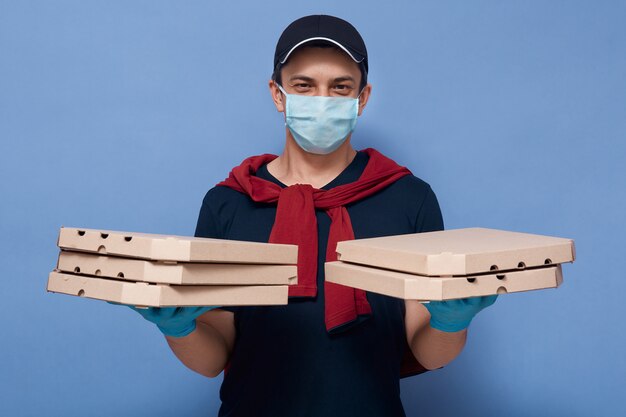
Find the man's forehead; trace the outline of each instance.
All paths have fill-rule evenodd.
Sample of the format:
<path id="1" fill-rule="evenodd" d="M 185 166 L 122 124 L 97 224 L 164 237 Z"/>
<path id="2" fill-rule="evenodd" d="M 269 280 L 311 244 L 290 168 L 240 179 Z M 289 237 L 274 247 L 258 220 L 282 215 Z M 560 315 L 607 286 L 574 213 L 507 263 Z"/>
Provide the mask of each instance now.
<path id="1" fill-rule="evenodd" d="M 307 45 L 300 47 L 294 51 L 287 61 L 283 65 L 283 67 L 287 67 L 292 63 L 291 67 L 305 65 L 311 63 L 318 64 L 331 61 L 335 64 L 339 64 L 348 68 L 358 71 L 360 71 L 358 64 L 351 59 L 348 54 L 347 54 L 339 48 L 333 46 Z"/>

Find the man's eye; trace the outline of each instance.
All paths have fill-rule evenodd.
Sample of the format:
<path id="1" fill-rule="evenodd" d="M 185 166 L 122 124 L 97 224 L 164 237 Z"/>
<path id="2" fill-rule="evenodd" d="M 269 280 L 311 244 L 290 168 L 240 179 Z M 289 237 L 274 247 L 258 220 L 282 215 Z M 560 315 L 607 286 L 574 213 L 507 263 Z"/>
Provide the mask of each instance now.
<path id="1" fill-rule="evenodd" d="M 297 84 L 293 87 L 302 88 L 310 88 L 310 84 L 304 83 L 300 83 L 298 84 Z"/>
<path id="2" fill-rule="evenodd" d="M 342 93 L 342 94 L 349 93 L 352 89 L 353 88 L 349 85 L 337 85 L 334 87 L 336 91 Z"/>

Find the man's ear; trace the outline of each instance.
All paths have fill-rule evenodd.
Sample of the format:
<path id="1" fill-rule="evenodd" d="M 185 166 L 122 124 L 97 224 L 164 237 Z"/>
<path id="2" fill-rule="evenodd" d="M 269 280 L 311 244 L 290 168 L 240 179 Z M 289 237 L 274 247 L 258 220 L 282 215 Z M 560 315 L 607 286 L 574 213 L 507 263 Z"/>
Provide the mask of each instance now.
<path id="1" fill-rule="evenodd" d="M 284 102 L 285 98 L 284 96 L 278 87 L 277 83 L 274 80 L 270 79 L 268 84 L 272 99 L 275 105 L 278 112 L 284 112 L 285 108 Z"/>
<path id="2" fill-rule="evenodd" d="M 359 100 L 359 105 L 358 114 L 360 117 L 368 101 L 371 94 L 372 86 L 368 83 L 363 89 L 360 95 Z"/>

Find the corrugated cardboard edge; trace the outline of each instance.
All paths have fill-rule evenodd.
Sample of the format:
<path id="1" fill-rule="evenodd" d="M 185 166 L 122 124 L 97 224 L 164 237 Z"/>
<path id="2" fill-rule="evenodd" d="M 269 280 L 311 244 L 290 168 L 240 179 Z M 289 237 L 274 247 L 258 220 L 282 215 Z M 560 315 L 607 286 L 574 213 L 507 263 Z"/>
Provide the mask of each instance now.
<path id="1" fill-rule="evenodd" d="M 418 276 L 395 271 L 346 263 L 339 261 L 325 263 L 325 270 L 326 280 L 340 285 L 344 285 L 398 298 L 437 301 L 487 295 L 505 292 L 521 292 L 558 287 L 562 281 L 561 264 L 538 268 L 477 276 L 457 277 L 451 278 Z M 502 280 L 497 277 L 502 276 Z M 482 283 L 482 288 L 478 287 Z"/>
<path id="2" fill-rule="evenodd" d="M 140 259 L 102 255 L 93 253 L 63 250 L 59 254 L 56 269 L 64 272 L 104 278 L 165 284 L 182 285 L 297 285 L 297 266 L 293 265 L 214 263 L 163 262 Z"/>
<path id="3" fill-rule="evenodd" d="M 158 307 L 175 306 L 216 305 L 225 306 L 264 305 L 285 305 L 288 301 L 288 285 L 264 286 L 181 286 L 141 283 L 135 283 L 64 273 L 57 271 L 52 271 L 49 275 L 46 291 L 133 305 Z M 210 293 L 203 302 L 171 304 L 168 300 L 185 298 L 185 292 L 191 297 L 195 297 L 200 292 Z M 220 295 L 226 298 L 219 299 Z"/>

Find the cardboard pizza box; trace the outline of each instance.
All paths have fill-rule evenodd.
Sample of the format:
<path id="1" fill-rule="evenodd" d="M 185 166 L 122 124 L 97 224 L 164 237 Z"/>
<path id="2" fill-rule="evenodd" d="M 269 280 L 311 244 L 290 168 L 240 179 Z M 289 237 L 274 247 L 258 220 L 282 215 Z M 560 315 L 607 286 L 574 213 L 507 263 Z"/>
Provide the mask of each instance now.
<path id="1" fill-rule="evenodd" d="M 562 274 L 561 265 L 553 265 L 545 267 L 515 271 L 481 274 L 464 277 L 430 277 L 411 274 L 347 263 L 340 261 L 334 261 L 325 263 L 325 280 L 330 282 L 398 298 L 427 301 L 445 300 L 526 291 L 558 287 L 562 282 Z"/>
<path id="2" fill-rule="evenodd" d="M 194 263 L 160 262 L 112 256 L 104 256 L 91 253 L 66 251 L 62 250 L 58 258 L 57 269 L 64 272 L 98 276 L 133 281 L 138 281 L 167 284 L 190 285 L 291 285 L 297 283 L 297 265 L 246 264 L 218 263 Z"/>
<path id="3" fill-rule="evenodd" d="M 195 262 L 237 263 L 292 264 L 297 264 L 297 245 L 278 244 L 220 239 L 179 236 L 89 229 L 84 229 L 61 227 L 57 245 L 65 250 L 80 251 L 162 261 Z"/>
<path id="4" fill-rule="evenodd" d="M 574 240 L 563 238 L 485 228 L 466 228 L 354 240 L 338 242 L 337 247 L 338 260 L 415 274 L 430 276 L 466 275 L 497 270 L 516 270 L 531 267 L 573 262 L 575 258 Z"/>
<path id="5" fill-rule="evenodd" d="M 49 275 L 46 291 L 115 302 L 129 305 L 159 307 L 174 306 L 236 306 L 259 305 L 286 305 L 288 301 L 288 285 L 241 286 L 201 286 L 197 285 L 185 286 L 128 282 L 118 280 L 83 276 L 53 271 Z"/>

